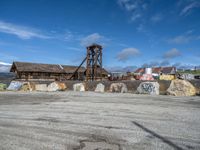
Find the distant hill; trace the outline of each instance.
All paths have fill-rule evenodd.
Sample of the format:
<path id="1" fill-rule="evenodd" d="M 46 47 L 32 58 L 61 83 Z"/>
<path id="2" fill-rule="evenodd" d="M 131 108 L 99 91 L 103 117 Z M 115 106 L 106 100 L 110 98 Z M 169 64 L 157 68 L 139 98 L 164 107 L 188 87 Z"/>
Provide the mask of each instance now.
<path id="1" fill-rule="evenodd" d="M 3 83 L 8 85 L 15 77 L 15 74 L 14 73 L 4 72 L 0 72 L 0 83 Z"/>
<path id="2" fill-rule="evenodd" d="M 0 73 L 3 72 L 9 72 L 10 70 L 11 65 L 7 64 L 2 64 L 4 63 L 0 62 Z"/>

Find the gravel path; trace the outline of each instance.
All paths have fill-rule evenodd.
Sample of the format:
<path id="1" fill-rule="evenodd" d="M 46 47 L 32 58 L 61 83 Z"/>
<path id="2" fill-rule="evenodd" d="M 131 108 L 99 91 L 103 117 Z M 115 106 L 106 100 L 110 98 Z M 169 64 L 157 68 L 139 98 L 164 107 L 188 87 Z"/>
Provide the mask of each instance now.
<path id="1" fill-rule="evenodd" d="M 160 96 L 137 95 L 131 94 L 120 94 L 84 92 L 61 92 L 43 93 L 35 92 L 31 93 L 15 92 L 0 92 L 0 150 L 88 150 L 131 150 L 135 149 L 139 150 L 174 149 L 180 150 L 193 149 L 200 150 L 200 97 L 182 97 Z"/>

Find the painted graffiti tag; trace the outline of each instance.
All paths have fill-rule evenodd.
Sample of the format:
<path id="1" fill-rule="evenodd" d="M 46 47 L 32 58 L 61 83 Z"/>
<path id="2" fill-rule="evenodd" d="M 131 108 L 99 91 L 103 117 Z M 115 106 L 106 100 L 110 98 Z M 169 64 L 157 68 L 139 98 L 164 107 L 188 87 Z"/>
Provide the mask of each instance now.
<path id="1" fill-rule="evenodd" d="M 153 84 L 149 83 L 144 83 L 143 85 L 142 83 L 142 88 L 145 92 L 150 93 L 154 92 L 155 90 L 155 86 Z"/>

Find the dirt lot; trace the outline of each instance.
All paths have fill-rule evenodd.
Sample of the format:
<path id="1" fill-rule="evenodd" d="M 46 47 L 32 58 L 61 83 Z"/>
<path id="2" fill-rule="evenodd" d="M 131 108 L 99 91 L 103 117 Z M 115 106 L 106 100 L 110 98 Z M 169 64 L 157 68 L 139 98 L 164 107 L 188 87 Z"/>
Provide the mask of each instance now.
<path id="1" fill-rule="evenodd" d="M 193 149 L 200 150 L 200 97 L 181 97 L 159 96 L 151 96 L 128 94 L 116 94 L 106 93 L 104 94 L 88 92 L 81 93 L 75 92 L 37 93 L 39 92 L 30 93 L 12 92 L 0 92 L 0 150 L 25 150 L 29 149 L 34 150 L 95 150 L 131 150 L 135 149 L 139 150 L 148 149 L 154 150 L 159 149 L 175 149 L 180 150 Z"/>

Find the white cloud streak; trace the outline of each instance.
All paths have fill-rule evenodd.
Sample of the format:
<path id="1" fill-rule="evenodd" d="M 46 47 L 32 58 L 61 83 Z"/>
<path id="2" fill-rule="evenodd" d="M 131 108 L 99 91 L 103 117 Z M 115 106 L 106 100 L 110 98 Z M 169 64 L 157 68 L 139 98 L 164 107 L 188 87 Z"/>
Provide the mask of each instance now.
<path id="1" fill-rule="evenodd" d="M 123 49 L 121 52 L 120 51 L 116 57 L 119 61 L 127 61 L 129 58 L 134 57 L 140 55 L 140 51 L 138 49 L 134 48 L 127 48 Z"/>
<path id="2" fill-rule="evenodd" d="M 0 65 L 12 65 L 10 63 L 2 62 L 0 60 Z"/>
<path id="3" fill-rule="evenodd" d="M 83 46 L 87 46 L 95 43 L 99 43 L 102 42 L 103 38 L 104 40 L 104 36 L 103 36 L 98 33 L 95 33 L 91 34 L 81 39 L 81 45 Z"/>
<path id="4" fill-rule="evenodd" d="M 0 21 L 0 32 L 14 35 L 20 38 L 21 39 L 29 39 L 33 38 L 48 39 L 52 37 L 45 35 L 40 31 L 29 27 L 21 26 L 10 23 L 4 22 L 5 21 Z"/>
<path id="5" fill-rule="evenodd" d="M 190 42 L 193 38 L 190 36 L 180 35 L 178 36 L 177 36 L 168 40 L 169 43 L 174 44 L 185 44 Z"/>
<path id="6" fill-rule="evenodd" d="M 180 14 L 181 16 L 186 15 L 187 15 L 195 8 L 199 8 L 200 6 L 200 2 L 195 1 L 189 4 L 183 8 Z"/>
<path id="7" fill-rule="evenodd" d="M 147 4 L 141 2 L 143 1 L 137 0 L 118 0 L 118 2 L 119 6 L 129 13 L 130 13 L 131 16 L 130 20 L 133 21 L 134 21 L 142 17 L 142 12 L 146 9 L 147 5 Z"/>
<path id="8" fill-rule="evenodd" d="M 176 57 L 181 56 L 181 53 L 178 49 L 174 48 L 166 52 L 163 56 L 163 58 L 167 59 L 171 59 Z"/>
<path id="9" fill-rule="evenodd" d="M 193 31 L 194 30 L 190 30 L 181 35 L 179 35 L 175 37 L 168 39 L 167 42 L 171 44 L 186 44 L 192 41 L 199 40 L 199 38 L 200 36 L 194 35 L 192 35 Z"/>

